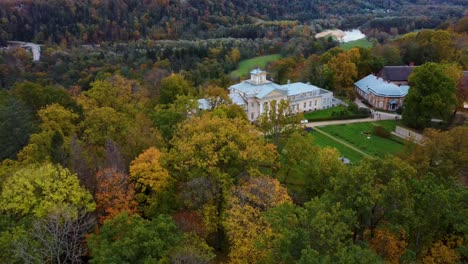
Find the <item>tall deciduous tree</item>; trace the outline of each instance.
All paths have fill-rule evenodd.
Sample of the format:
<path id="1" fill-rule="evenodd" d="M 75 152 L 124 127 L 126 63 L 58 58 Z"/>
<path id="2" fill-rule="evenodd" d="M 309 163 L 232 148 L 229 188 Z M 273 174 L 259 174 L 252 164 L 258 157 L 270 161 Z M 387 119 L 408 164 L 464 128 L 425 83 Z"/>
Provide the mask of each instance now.
<path id="1" fill-rule="evenodd" d="M 286 139 L 293 132 L 301 128 L 300 124 L 300 120 L 304 118 L 302 114 L 292 115 L 289 106 L 289 101 L 285 100 L 277 101 L 272 99 L 262 115 L 259 116 L 257 123 L 259 128 L 263 133 L 266 140 L 271 140 L 278 148 L 280 151 L 285 142 L 281 139 Z"/>
<path id="2" fill-rule="evenodd" d="M 178 74 L 173 74 L 161 80 L 160 96 L 159 100 L 161 104 L 168 104 L 173 103 L 176 99 L 178 95 L 188 95 L 190 92 L 190 86 L 188 82 L 184 78 L 184 77 Z"/>
<path id="3" fill-rule="evenodd" d="M 128 175 L 111 168 L 107 168 L 99 171 L 96 176 L 97 189 L 96 194 L 97 212 L 101 223 L 123 212 L 129 214 L 133 214 L 137 212 L 137 204 L 134 198 L 135 193 L 133 184 L 129 183 Z"/>
<path id="4" fill-rule="evenodd" d="M 220 87 L 214 86 L 209 86 L 205 88 L 204 93 L 205 98 L 207 101 L 210 108 L 209 110 L 212 110 L 222 105 L 229 104 L 231 103 L 231 101 L 226 90 Z"/>
<path id="5" fill-rule="evenodd" d="M 356 65 L 353 61 L 355 61 L 359 54 L 357 51 L 357 55 L 349 52 L 342 52 L 337 55 L 330 60 L 327 65 L 333 73 L 334 88 L 333 90 L 337 95 L 348 96 L 352 96 L 352 86 L 355 79 L 358 75 L 358 69 Z"/>
<path id="6" fill-rule="evenodd" d="M 157 263 L 160 261 L 169 261 L 171 252 L 175 247 L 180 245 L 183 241 L 183 237 L 172 219 L 166 215 L 161 215 L 152 220 L 146 220 L 137 215 L 128 215 L 123 213 L 105 222 L 97 234 L 91 235 L 88 240 L 88 246 L 91 252 L 91 258 L 90 263 Z"/>
<path id="7" fill-rule="evenodd" d="M 24 233 L 17 229 L 16 231 L 19 236 L 18 240 L 12 241 L 12 251 L 19 260 L 24 263 L 35 263 L 39 262 L 46 263 L 84 263 L 83 260 L 87 253 L 87 249 L 84 243 L 85 237 L 91 230 L 95 223 L 93 216 L 84 212 L 78 212 L 78 214 L 59 208 L 56 211 L 51 213 L 45 218 L 33 220 L 32 227 L 26 229 Z"/>
<path id="8" fill-rule="evenodd" d="M 138 202 L 140 207 L 145 215 L 149 215 L 156 207 L 163 206 L 171 206 L 168 204 L 160 204 L 164 201 L 171 200 L 172 194 L 167 191 L 174 185 L 174 180 L 170 175 L 166 168 L 161 165 L 161 156 L 162 154 L 157 148 L 151 147 L 142 153 L 134 160 L 131 162 L 130 169 L 130 179 L 135 185 L 136 193 L 135 197 Z"/>
<path id="9" fill-rule="evenodd" d="M 423 144 L 414 146 L 410 153 L 405 157 L 407 161 L 415 167 L 419 176 L 423 177 L 429 173 L 433 174 L 446 183 L 451 183 L 459 180 L 468 169 L 468 128 L 464 127 L 456 127 L 448 131 L 440 131 L 432 129 L 425 129 Z"/>
<path id="10" fill-rule="evenodd" d="M 432 63 L 427 63 L 415 69 L 409 79 L 409 82 L 411 87 L 405 100 L 405 104 L 403 112 L 403 120 L 405 124 L 412 127 L 421 129 L 430 126 L 432 118 L 440 119 L 447 122 L 456 109 L 457 103 L 455 83 L 446 73 L 443 65 Z"/>
<path id="11" fill-rule="evenodd" d="M 228 203 L 223 223 L 225 227 L 230 246 L 230 263 L 255 263 L 264 258 L 265 252 L 256 247 L 255 244 L 259 236 L 269 232 L 269 227 L 262 213 L 271 208 L 287 202 L 292 202 L 285 188 L 281 186 L 278 180 L 265 176 L 251 177 L 244 182 L 234 188 Z"/>
<path id="12" fill-rule="evenodd" d="M 265 144 L 259 132 L 245 120 L 220 118 L 205 115 L 201 117 L 192 117 L 179 127 L 172 141 L 172 147 L 164 159 L 170 172 L 181 185 L 184 191 L 180 195 L 195 198 L 182 200 L 188 205 L 196 203 L 208 226 L 215 234 L 216 247 L 220 247 L 220 243 L 222 238 L 220 218 L 231 186 L 238 181 L 240 176 L 247 174 L 258 175 L 259 171 L 268 174 L 275 168 L 277 155 L 273 145 Z"/>
<path id="13" fill-rule="evenodd" d="M 41 165 L 30 165 L 17 171 L 7 179 L 3 186 L 0 196 L 0 209 L 4 212 L 10 213 L 19 217 L 30 215 L 37 217 L 44 217 L 58 208 L 81 209 L 87 212 L 94 211 L 95 205 L 91 195 L 87 190 L 80 186 L 77 176 L 61 166 L 46 163 Z"/>

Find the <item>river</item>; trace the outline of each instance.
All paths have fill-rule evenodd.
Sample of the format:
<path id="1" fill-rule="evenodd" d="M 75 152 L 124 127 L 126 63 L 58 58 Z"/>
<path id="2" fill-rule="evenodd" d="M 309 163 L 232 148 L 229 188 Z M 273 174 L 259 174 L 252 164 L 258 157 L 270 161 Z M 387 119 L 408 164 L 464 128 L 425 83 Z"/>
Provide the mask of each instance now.
<path id="1" fill-rule="evenodd" d="M 357 40 L 362 39 L 366 37 L 359 29 L 353 29 L 350 31 L 344 31 L 345 35 L 346 36 L 342 37 L 342 42 L 348 42 Z"/>

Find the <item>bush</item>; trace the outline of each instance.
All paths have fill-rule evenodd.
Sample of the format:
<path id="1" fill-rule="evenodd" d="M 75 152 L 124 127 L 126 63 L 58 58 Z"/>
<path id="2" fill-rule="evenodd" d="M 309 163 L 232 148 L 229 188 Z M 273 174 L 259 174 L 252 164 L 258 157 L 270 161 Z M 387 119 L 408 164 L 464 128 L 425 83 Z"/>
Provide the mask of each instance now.
<path id="1" fill-rule="evenodd" d="M 365 114 L 370 115 L 371 113 L 371 112 L 369 108 L 361 107 L 359 108 L 358 108 L 356 113 L 359 114 Z"/>
<path id="2" fill-rule="evenodd" d="M 356 103 L 352 102 L 351 101 L 348 105 L 347 110 L 352 113 L 357 113 L 358 111 L 358 105 Z"/>
<path id="3" fill-rule="evenodd" d="M 373 134 L 380 137 L 385 138 L 389 138 L 391 135 L 392 134 L 383 127 L 381 126 L 374 126 L 373 129 Z"/>

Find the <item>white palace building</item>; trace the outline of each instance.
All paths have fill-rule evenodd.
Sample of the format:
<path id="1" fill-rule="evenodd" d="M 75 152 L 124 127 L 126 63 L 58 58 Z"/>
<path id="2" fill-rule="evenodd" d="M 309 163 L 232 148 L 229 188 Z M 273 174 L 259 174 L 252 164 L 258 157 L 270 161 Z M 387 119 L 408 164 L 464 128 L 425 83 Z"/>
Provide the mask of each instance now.
<path id="1" fill-rule="evenodd" d="M 254 121 L 265 111 L 272 100 L 279 102 L 282 100 L 288 100 L 290 105 L 290 110 L 292 114 L 303 112 L 313 111 L 328 108 L 337 104 L 333 97 L 333 93 L 327 90 L 317 87 L 313 85 L 299 82 L 280 85 L 266 79 L 267 72 L 259 69 L 256 69 L 250 72 L 251 78 L 229 87 L 229 96 L 234 103 L 242 107 L 246 111 L 250 121 Z"/>

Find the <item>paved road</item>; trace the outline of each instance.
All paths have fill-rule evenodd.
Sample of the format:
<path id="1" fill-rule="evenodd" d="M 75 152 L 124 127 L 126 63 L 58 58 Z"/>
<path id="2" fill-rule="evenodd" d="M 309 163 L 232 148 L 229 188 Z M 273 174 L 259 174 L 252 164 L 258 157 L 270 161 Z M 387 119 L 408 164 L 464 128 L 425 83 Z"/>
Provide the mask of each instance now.
<path id="1" fill-rule="evenodd" d="M 346 124 L 353 123 L 372 122 L 377 121 L 377 119 L 371 118 L 366 118 L 362 119 L 340 120 L 325 121 L 315 122 L 311 122 L 307 124 L 305 124 L 307 128 L 308 127 L 316 127 L 332 125 Z"/>
<path id="2" fill-rule="evenodd" d="M 24 47 L 30 48 L 33 54 L 33 61 L 39 61 L 40 59 L 40 57 L 41 45 L 33 43 L 24 42 L 18 41 L 9 41 L 7 42 L 13 44 L 17 45 L 21 45 L 19 46 Z"/>
<path id="3" fill-rule="evenodd" d="M 316 122 L 311 122 L 307 124 L 305 124 L 307 128 L 308 127 L 316 127 L 332 125 L 346 124 L 355 123 L 369 122 L 373 122 L 381 120 L 395 120 L 395 115 L 393 114 L 384 113 L 380 112 L 376 112 L 377 114 L 374 114 L 374 117 L 372 118 L 355 119 L 343 120 L 322 121 Z M 380 116 L 378 115 L 380 113 Z"/>

